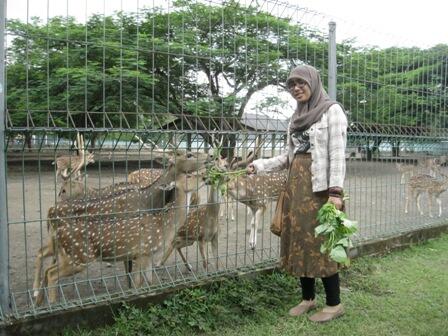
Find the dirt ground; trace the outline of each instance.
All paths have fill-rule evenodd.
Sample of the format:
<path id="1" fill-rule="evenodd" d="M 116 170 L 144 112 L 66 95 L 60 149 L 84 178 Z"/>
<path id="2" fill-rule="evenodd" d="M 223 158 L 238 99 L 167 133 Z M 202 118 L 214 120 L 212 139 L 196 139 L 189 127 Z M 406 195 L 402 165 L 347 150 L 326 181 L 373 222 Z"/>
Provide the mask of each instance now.
<path id="1" fill-rule="evenodd" d="M 10 288 L 13 294 L 14 309 L 19 313 L 27 311 L 31 308 L 32 286 L 35 256 L 39 248 L 46 242 L 47 234 L 45 218 L 48 208 L 55 203 L 59 187 L 56 183 L 53 171 L 15 165 L 8 167 L 7 187 L 10 246 Z M 350 197 L 347 206 L 348 217 L 358 221 L 360 229 L 356 239 L 358 243 L 367 240 L 387 236 L 441 222 L 448 212 L 444 212 L 441 218 L 430 218 L 427 213 L 426 198 L 421 201 L 426 214 L 421 217 L 413 206 L 409 214 L 404 214 L 405 185 L 400 184 L 400 175 L 394 163 L 349 161 L 347 167 L 346 190 Z M 250 216 L 245 205 L 237 204 L 236 219 L 233 221 L 225 215 L 220 219 L 219 254 L 219 270 L 230 270 L 239 267 L 252 265 L 278 256 L 278 238 L 270 233 L 269 226 L 275 203 L 271 203 L 264 216 L 263 225 L 258 231 L 258 239 L 255 251 L 251 250 L 248 245 Z M 109 267 L 103 262 L 96 262 L 88 266 L 86 271 L 64 281 L 77 283 L 76 287 L 70 286 L 64 287 L 64 295 L 67 300 L 71 298 L 81 298 L 103 294 L 119 292 L 127 288 L 127 281 L 122 263 L 118 263 Z M 97 187 L 117 182 L 125 181 L 127 171 L 123 168 L 103 168 L 100 173 L 98 169 L 89 167 L 89 185 Z M 183 264 L 178 254 L 173 253 L 161 275 L 157 279 L 160 283 L 186 279 L 192 275 Z M 187 257 L 194 270 L 193 275 L 204 272 L 196 243 L 186 250 Z M 442 195 L 442 205 L 447 204 L 446 195 Z M 212 261 L 208 271 L 215 271 Z M 227 210 L 227 204 L 220 205 Z M 437 209 L 433 208 L 433 213 L 437 214 Z M 204 200 L 205 190 L 201 196 Z"/>

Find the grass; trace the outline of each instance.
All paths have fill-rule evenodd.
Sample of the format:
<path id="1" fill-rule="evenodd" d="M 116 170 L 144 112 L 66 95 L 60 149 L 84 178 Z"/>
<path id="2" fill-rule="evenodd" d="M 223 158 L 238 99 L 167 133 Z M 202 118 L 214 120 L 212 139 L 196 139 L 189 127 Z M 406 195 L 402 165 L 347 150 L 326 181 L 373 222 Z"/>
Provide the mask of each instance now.
<path id="1" fill-rule="evenodd" d="M 448 335 L 448 234 L 438 239 L 381 257 L 365 257 L 354 260 L 350 268 L 342 272 L 342 300 L 347 312 L 344 316 L 328 324 L 318 325 L 311 322 L 304 316 L 296 318 L 288 317 L 287 310 L 299 301 L 299 293 L 296 279 L 281 273 L 259 276 L 253 279 L 232 279 L 213 285 L 208 289 L 189 289 L 181 291 L 161 305 L 153 306 L 144 311 L 130 307 L 121 312 L 113 326 L 90 331 L 73 330 L 65 332 L 65 335 L 124 335 L 209 335 L 213 336 L 252 335 L 333 335 Z M 324 305 L 323 290 L 319 280 L 317 289 L 319 306 Z"/>

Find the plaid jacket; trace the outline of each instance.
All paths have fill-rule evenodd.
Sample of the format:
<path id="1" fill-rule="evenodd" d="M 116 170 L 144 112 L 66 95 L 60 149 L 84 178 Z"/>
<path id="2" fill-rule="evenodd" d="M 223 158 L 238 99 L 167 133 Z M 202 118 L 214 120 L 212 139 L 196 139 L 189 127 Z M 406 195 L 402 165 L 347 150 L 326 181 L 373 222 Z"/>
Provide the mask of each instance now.
<path id="1" fill-rule="evenodd" d="M 312 158 L 312 163 L 311 167 L 313 192 L 323 191 L 331 187 L 339 187 L 343 188 L 346 167 L 345 160 L 345 152 L 347 137 L 347 119 L 345 113 L 338 104 L 334 104 L 329 109 L 322 117 L 320 121 L 315 123 L 309 128 L 310 142 L 310 150 Z M 288 148 L 281 155 L 268 159 L 260 159 L 253 162 L 257 172 L 264 172 L 281 170 L 288 167 L 294 156 L 295 148 L 290 136 L 288 126 L 287 142 L 288 140 Z"/>

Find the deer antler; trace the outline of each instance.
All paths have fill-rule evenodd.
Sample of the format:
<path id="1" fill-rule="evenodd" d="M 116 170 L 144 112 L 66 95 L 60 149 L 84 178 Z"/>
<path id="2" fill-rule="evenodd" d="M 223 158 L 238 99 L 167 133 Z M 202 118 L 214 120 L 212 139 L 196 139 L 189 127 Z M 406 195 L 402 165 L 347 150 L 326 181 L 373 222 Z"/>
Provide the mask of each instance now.
<path id="1" fill-rule="evenodd" d="M 253 151 L 249 152 L 245 159 L 243 160 L 238 161 L 238 158 L 236 157 L 233 158 L 230 164 L 231 170 L 234 170 L 241 167 L 245 167 L 250 163 L 256 158 L 258 157 L 261 150 L 261 143 L 260 138 L 258 135 L 255 142 L 255 147 Z"/>

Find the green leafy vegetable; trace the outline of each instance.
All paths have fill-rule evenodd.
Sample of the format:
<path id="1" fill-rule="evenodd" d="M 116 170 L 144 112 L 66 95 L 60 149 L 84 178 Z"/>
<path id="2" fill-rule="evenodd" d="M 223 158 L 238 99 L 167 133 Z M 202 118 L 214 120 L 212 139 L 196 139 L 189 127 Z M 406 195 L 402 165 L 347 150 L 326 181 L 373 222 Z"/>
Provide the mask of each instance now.
<path id="1" fill-rule="evenodd" d="M 331 203 L 327 203 L 322 206 L 317 215 L 317 219 L 320 224 L 315 229 L 315 236 L 323 235 L 325 239 L 320 248 L 321 253 L 327 253 L 331 259 L 337 262 L 348 266 L 350 262 L 345 248 L 350 248 L 352 245 L 350 237 L 357 232 L 357 222 L 347 219 L 346 214 L 338 209 Z"/>
<path id="2" fill-rule="evenodd" d="M 231 179 L 247 174 L 247 170 L 245 169 L 230 171 L 219 167 L 215 165 L 212 165 L 207 168 L 206 173 L 206 177 L 210 184 L 216 188 L 220 190 L 221 194 L 224 195 L 227 193 L 227 182 Z M 222 149 L 219 145 L 213 149 L 213 157 L 215 160 L 221 157 L 221 153 Z"/>

